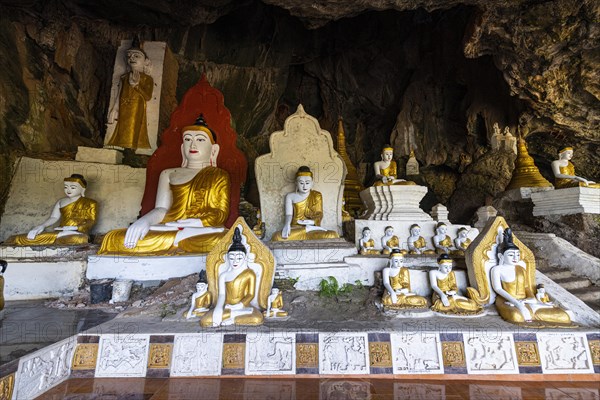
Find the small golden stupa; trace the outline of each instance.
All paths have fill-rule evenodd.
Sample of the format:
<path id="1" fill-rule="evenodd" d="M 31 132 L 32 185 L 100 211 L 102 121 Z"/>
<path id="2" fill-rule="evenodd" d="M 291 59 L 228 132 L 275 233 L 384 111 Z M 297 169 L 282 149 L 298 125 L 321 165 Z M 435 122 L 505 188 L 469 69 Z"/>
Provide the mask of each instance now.
<path id="1" fill-rule="evenodd" d="M 345 202 L 345 209 L 350 215 L 354 216 L 363 206 L 359 194 L 364 188 L 360 182 L 356 168 L 352 163 L 347 153 L 345 138 L 345 133 L 343 125 L 343 119 L 340 117 L 338 121 L 337 146 L 336 150 L 339 153 L 343 160 L 347 169 L 347 174 L 344 183 L 345 184 L 343 197 Z"/>
<path id="2" fill-rule="evenodd" d="M 517 147 L 517 157 L 515 163 L 515 168 L 510 182 L 506 189 L 507 190 L 515 189 L 523 187 L 552 187 L 552 184 L 542 176 L 534 162 L 533 158 L 528 153 L 526 143 L 522 137 L 519 137 Z"/>

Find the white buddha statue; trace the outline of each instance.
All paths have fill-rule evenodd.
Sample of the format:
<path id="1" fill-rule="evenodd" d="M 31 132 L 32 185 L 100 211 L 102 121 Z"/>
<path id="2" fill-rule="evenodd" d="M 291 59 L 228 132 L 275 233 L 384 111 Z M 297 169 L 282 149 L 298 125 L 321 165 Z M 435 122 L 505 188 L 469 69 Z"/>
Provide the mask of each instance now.
<path id="1" fill-rule="evenodd" d="M 391 226 L 387 226 L 384 231 L 384 236 L 381 238 L 382 254 L 391 254 L 393 250 L 397 250 L 402 253 L 406 253 L 406 250 L 400 250 L 400 241 L 398 237 L 394 233 L 394 228 Z"/>
<path id="2" fill-rule="evenodd" d="M 436 253 L 439 254 L 450 253 L 452 250 L 452 246 L 453 246 L 451 238 L 447 234 L 447 228 L 446 223 L 440 222 L 436 226 L 436 235 L 434 235 L 432 239 L 435 249 Z"/>
<path id="3" fill-rule="evenodd" d="M 195 317 L 199 317 L 203 316 L 207 312 L 208 312 L 212 303 L 212 297 L 208 289 L 208 284 L 204 282 L 198 282 L 196 285 L 196 292 L 192 295 L 190 308 L 187 313 L 186 318 L 189 319 Z"/>
<path id="4" fill-rule="evenodd" d="M 236 227 L 233 235 L 231 244 L 226 254 L 225 265 L 218 266 L 217 293 L 215 307 L 201 318 L 201 326 L 205 327 L 227 325 L 261 325 L 264 319 L 262 313 L 251 304 L 256 297 L 258 289 L 256 273 L 249 266 L 248 256 L 246 247 L 242 242 L 240 228 Z"/>
<path id="5" fill-rule="evenodd" d="M 271 239 L 272 241 L 293 240 L 307 240 L 339 238 L 338 232 L 326 230 L 320 226 L 323 215 L 323 202 L 321 193 L 312 189 L 313 185 L 313 175 L 309 167 L 305 166 L 301 166 L 296 173 L 296 191 L 287 194 L 285 198 L 285 220 L 283 228 L 281 232 L 276 232 Z"/>
<path id="6" fill-rule="evenodd" d="M 84 196 L 88 184 L 83 176 L 78 174 L 73 174 L 69 177 L 64 179 L 64 190 L 66 197 L 59 199 L 55 204 L 49 218 L 41 224 L 34 227 L 26 234 L 21 234 L 10 237 L 3 243 L 7 245 L 26 246 L 55 245 L 75 245 L 88 243 L 89 239 L 88 233 L 95 224 L 97 217 L 97 202 Z M 44 232 L 44 230 L 58 222 L 59 226 L 55 227 L 52 232 Z"/>
<path id="7" fill-rule="evenodd" d="M 441 254 L 438 258 L 438 269 L 429 271 L 429 279 L 433 292 L 431 309 L 436 312 L 444 314 L 459 315 L 477 315 L 483 313 L 483 308 L 473 300 L 461 295 L 458 288 L 454 271 L 452 271 L 452 259 L 446 254 Z"/>
<path id="8" fill-rule="evenodd" d="M 359 253 L 362 255 L 371 255 L 380 254 L 380 251 L 375 248 L 375 241 L 371 237 L 371 232 L 370 228 L 366 227 L 362 231 L 362 235 L 359 241 Z"/>
<path id="9" fill-rule="evenodd" d="M 267 318 L 283 318 L 288 316 L 287 312 L 283 310 L 283 299 L 282 294 L 278 288 L 273 287 L 271 290 L 271 294 L 268 296 L 267 303 L 267 309 L 262 314 Z"/>
<path id="10" fill-rule="evenodd" d="M 389 145 L 385 145 L 381 154 L 381 161 L 374 162 L 374 169 L 376 180 L 373 186 L 398 185 L 415 185 L 415 183 L 411 181 L 405 181 L 407 180 L 397 178 L 397 166 L 396 161 L 393 160 L 393 148 Z"/>
<path id="11" fill-rule="evenodd" d="M 420 235 L 421 231 L 421 227 L 417 224 L 414 224 L 409 227 L 410 235 L 407 240 L 409 250 L 409 254 L 435 254 L 435 251 L 427 248 L 426 241 L 424 237 Z"/>
<path id="12" fill-rule="evenodd" d="M 383 283 L 385 291 L 382 297 L 382 304 L 388 308 L 395 309 L 404 309 L 427 308 L 427 300 L 423 297 L 411 292 L 409 269 L 402 265 L 404 257 L 400 251 L 394 250 L 390 255 L 388 265 L 382 272 Z"/>
<path id="13" fill-rule="evenodd" d="M 464 256 L 464 252 L 471 243 L 471 239 L 468 238 L 468 230 L 462 226 L 457 232 L 457 236 L 454 240 L 454 245 L 457 250 L 452 250 L 452 254 L 456 255 L 460 255 Z"/>
<path id="14" fill-rule="evenodd" d="M 229 204 L 230 182 L 228 172 L 215 166 L 219 149 L 215 133 L 209 128 L 201 115 L 197 120 L 195 125 L 184 127 L 182 131 L 182 146 L 183 162 L 181 168 L 172 168 L 162 171 L 159 178 L 155 208 L 133 223 L 129 228 L 111 231 L 105 236 L 98 254 L 164 255 L 187 252 L 194 253 L 207 253 L 225 233 L 223 225 L 229 216 Z"/>
<path id="15" fill-rule="evenodd" d="M 571 161 L 573 154 L 573 147 L 565 147 L 559 151 L 559 159 L 552 162 L 551 166 L 555 179 L 555 189 L 574 187 L 580 186 L 583 187 L 600 188 L 600 184 L 576 175 L 575 174 L 575 168 Z"/>

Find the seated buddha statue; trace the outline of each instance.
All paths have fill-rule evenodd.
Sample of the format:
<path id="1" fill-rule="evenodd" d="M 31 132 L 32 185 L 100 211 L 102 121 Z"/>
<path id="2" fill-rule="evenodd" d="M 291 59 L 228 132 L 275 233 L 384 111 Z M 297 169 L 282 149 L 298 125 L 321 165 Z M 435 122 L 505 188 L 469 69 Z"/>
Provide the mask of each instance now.
<path id="1" fill-rule="evenodd" d="M 320 226 L 323 215 L 323 202 L 321 193 L 312 189 L 313 185 L 313 175 L 309 167 L 305 166 L 301 166 L 296 173 L 296 191 L 287 194 L 285 198 L 285 219 L 284 226 L 281 232 L 274 233 L 271 240 L 273 241 L 292 240 L 309 240 L 339 238 L 338 232 L 330 231 Z"/>
<path id="2" fill-rule="evenodd" d="M 376 178 L 377 179 L 373 185 L 374 186 L 397 185 L 415 185 L 415 183 L 411 181 L 405 181 L 407 180 L 397 178 L 397 165 L 393 158 L 393 148 L 389 145 L 385 145 L 381 154 L 381 161 L 374 162 L 374 170 Z"/>
<path id="3" fill-rule="evenodd" d="M 283 298 L 282 294 L 279 289 L 274 287 L 271 291 L 271 293 L 268 297 L 267 302 L 267 309 L 262 314 L 267 318 L 283 318 L 288 316 L 287 312 L 283 310 Z"/>
<path id="4" fill-rule="evenodd" d="M 433 290 L 431 309 L 436 312 L 444 314 L 459 315 L 477 315 L 483 313 L 483 308 L 473 300 L 461 295 L 458 288 L 454 271 L 452 271 L 452 260 L 448 254 L 441 254 L 438 258 L 438 269 L 429 271 L 429 276 L 430 284 Z"/>
<path id="5" fill-rule="evenodd" d="M 534 321 L 561 324 L 570 324 L 571 320 L 569 315 L 566 311 L 551 303 L 543 288 L 541 295 L 537 297 L 535 282 L 530 282 L 534 274 L 528 274 L 526 269 L 528 268 L 525 262 L 521 260 L 519 247 L 514 244 L 511 229 L 507 228 L 503 233 L 503 240 L 498 246 L 498 264 L 490 269 L 490 278 L 492 288 L 496 294 L 495 304 L 499 314 L 504 319 L 513 323 L 521 323 Z"/>
<path id="6" fill-rule="evenodd" d="M 452 251 L 452 254 L 456 255 L 460 255 L 464 256 L 464 252 L 472 241 L 468 237 L 468 230 L 462 226 L 457 232 L 457 236 L 454 240 L 454 245 L 457 250 Z"/>
<path id="7" fill-rule="evenodd" d="M 187 313 L 186 318 L 189 319 L 195 317 L 199 317 L 203 316 L 207 312 L 208 312 L 212 303 L 212 296 L 208 291 L 208 287 L 207 283 L 203 282 L 198 282 L 196 285 L 196 292 L 192 295 L 190 308 Z"/>
<path id="8" fill-rule="evenodd" d="M 215 166 L 220 146 L 216 142 L 216 135 L 206 124 L 201 115 L 194 125 L 183 128 L 182 145 L 183 162 L 181 168 L 172 168 L 162 171 L 159 178 L 155 208 L 140 218 L 128 228 L 111 231 L 105 236 L 98 254 L 163 255 L 189 252 L 194 253 L 204 253 L 209 251 L 224 234 L 225 230 L 223 226 L 229 215 L 229 204 L 230 182 L 228 172 Z"/>
<path id="9" fill-rule="evenodd" d="M 409 227 L 410 235 L 407 240 L 407 242 L 409 249 L 409 254 L 435 254 L 435 251 L 427 248 L 426 241 L 424 237 L 420 236 L 421 228 L 418 224 L 414 224 Z"/>
<path id="10" fill-rule="evenodd" d="M 433 236 L 432 240 L 437 254 L 446 254 L 451 252 L 453 246 L 452 239 L 447 234 L 447 227 L 445 223 L 439 222 L 436 226 L 436 235 Z"/>
<path id="11" fill-rule="evenodd" d="M 225 263 L 218 267 L 217 296 L 214 308 L 202 317 L 200 324 L 204 327 L 227 325 L 261 325 L 264 319 L 262 314 L 253 304 L 257 291 L 257 277 L 255 271 L 250 268 L 246 246 L 242 242 L 240 228 L 236 227 L 233 235 L 231 244 L 228 249 L 225 258 Z"/>
<path id="12" fill-rule="evenodd" d="M 386 308 L 397 309 L 404 309 L 427 308 L 427 300 L 423 297 L 411 292 L 409 269 L 402 265 L 404 257 L 400 251 L 394 250 L 390 255 L 388 267 L 384 268 L 382 272 L 384 288 L 386 289 L 382 297 L 382 303 Z"/>
<path id="13" fill-rule="evenodd" d="M 391 254 L 393 250 L 397 250 L 402 253 L 406 253 L 406 250 L 400 250 L 400 242 L 398 237 L 394 233 L 394 228 L 391 226 L 387 226 L 384 231 L 384 235 L 381 239 L 382 250 L 382 254 Z"/>
<path id="14" fill-rule="evenodd" d="M 586 179 L 582 177 L 575 175 L 575 168 L 571 161 L 573 154 L 573 147 L 565 147 L 559 151 L 559 159 L 552 162 L 551 166 L 555 179 L 555 189 L 574 187 L 582 186 L 583 187 L 600 188 L 600 184 Z"/>
<path id="15" fill-rule="evenodd" d="M 33 228 L 26 234 L 21 234 L 10 237 L 3 243 L 7 245 L 26 246 L 53 245 L 75 245 L 88 243 L 89 239 L 88 233 L 95 224 L 97 217 L 97 201 L 84 197 L 87 183 L 83 176 L 78 174 L 74 174 L 64 179 L 64 191 L 67 197 L 61 198 L 56 202 L 49 218 L 41 224 Z M 53 232 L 44 232 L 45 228 L 52 226 L 59 221 L 59 226 L 54 228 Z"/>
<path id="16" fill-rule="evenodd" d="M 362 236 L 359 240 L 359 253 L 362 255 L 371 255 L 380 254 L 380 251 L 375 248 L 375 241 L 371 237 L 371 231 L 368 227 L 364 227 L 362 231 Z"/>

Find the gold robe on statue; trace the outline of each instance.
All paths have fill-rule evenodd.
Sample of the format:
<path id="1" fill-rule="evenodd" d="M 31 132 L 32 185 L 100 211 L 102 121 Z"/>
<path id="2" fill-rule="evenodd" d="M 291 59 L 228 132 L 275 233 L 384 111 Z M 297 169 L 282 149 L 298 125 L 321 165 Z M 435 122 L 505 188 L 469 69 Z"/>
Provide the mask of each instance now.
<path id="1" fill-rule="evenodd" d="M 375 244 L 374 240 L 370 239 L 364 243 L 364 249 L 361 245 L 360 254 L 363 255 L 371 255 L 380 254 L 380 251 L 374 248 Z"/>
<path id="2" fill-rule="evenodd" d="M 249 268 L 247 268 L 231 281 L 225 283 L 225 305 L 233 305 L 241 303 L 247 308 L 252 307 L 251 313 L 235 317 L 234 324 L 247 325 L 261 325 L 264 319 L 263 314 L 256 309 L 251 306 L 251 302 L 254 297 L 256 288 L 256 274 Z M 203 316 L 200 323 L 204 327 L 212 326 L 214 309 Z M 231 318 L 231 310 L 225 307 L 222 318 L 223 322 Z"/>
<path id="3" fill-rule="evenodd" d="M 397 171 L 397 165 L 395 161 L 390 161 L 390 165 L 386 168 L 380 168 L 380 175 L 387 177 L 394 176 L 398 180 Z M 412 181 L 403 181 L 392 183 L 391 182 L 384 184 L 382 180 L 376 180 L 373 186 L 378 186 L 401 185 L 416 185 L 416 183 Z"/>
<path id="4" fill-rule="evenodd" d="M 197 297 L 194 302 L 194 308 L 192 311 L 192 315 L 199 317 L 203 316 L 211 306 L 212 302 L 212 300 L 210 292 L 207 292 Z M 195 311 L 198 309 L 207 309 L 204 311 Z"/>
<path id="5" fill-rule="evenodd" d="M 89 237 L 87 234 L 96 222 L 97 214 L 97 201 L 87 198 L 81 196 L 78 200 L 60 208 L 60 217 L 59 226 L 77 226 L 79 234 L 74 234 L 58 237 L 59 231 L 39 233 L 33 240 L 27 239 L 27 234 L 21 234 L 10 237 L 3 243 L 7 245 L 26 246 L 53 245 L 75 245 L 88 243 Z"/>
<path id="6" fill-rule="evenodd" d="M 398 237 L 396 236 L 392 236 L 386 243 L 386 245 L 392 249 L 398 249 L 403 254 L 407 254 L 406 250 L 401 250 L 400 247 L 400 242 Z M 385 248 L 384 248 L 381 253 L 384 254 L 388 255 L 392 252 L 391 251 Z"/>
<path id="7" fill-rule="evenodd" d="M 435 250 L 427 249 L 426 245 L 426 241 L 424 237 L 420 236 L 417 240 L 413 242 L 413 246 L 421 251 L 421 254 L 435 254 Z M 418 254 L 418 253 L 412 250 L 408 252 L 410 253 L 408 254 Z"/>
<path id="8" fill-rule="evenodd" d="M 288 313 L 287 312 L 283 310 L 283 302 L 282 293 L 280 292 L 272 302 L 271 305 L 271 309 L 268 316 L 266 309 L 263 313 L 264 316 L 274 318 L 280 317 L 279 318 L 287 317 Z"/>
<path id="9" fill-rule="evenodd" d="M 570 324 L 571 320 L 568 314 L 560 308 L 555 306 L 549 307 L 542 306 L 534 311 L 530 305 L 525 304 L 531 313 L 533 320 L 553 323 L 566 324 Z M 509 282 L 501 281 L 502 288 L 517 300 L 522 300 L 528 298 L 535 298 L 534 294 L 526 285 L 525 269 L 517 267 L 514 282 Z M 495 304 L 498 312 L 502 318 L 510 322 L 519 323 L 525 322 L 524 318 L 517 308 L 511 304 L 505 299 L 499 295 L 496 296 Z"/>
<path id="10" fill-rule="evenodd" d="M 596 183 L 588 185 L 587 186 L 582 182 L 577 181 L 572 179 L 560 178 L 555 178 L 555 189 L 575 187 L 581 187 L 600 188 L 600 183 Z M 575 167 L 569 160 L 567 166 L 564 167 L 560 167 L 560 174 L 575 176 Z"/>
<path id="11" fill-rule="evenodd" d="M 307 232 L 306 226 L 298 224 L 298 220 L 314 220 L 316 226 L 320 226 L 323 215 L 323 204 L 321 192 L 311 190 L 307 198 L 297 203 L 293 203 L 293 215 L 291 225 L 291 231 L 289 237 L 286 239 L 281 236 L 281 232 L 274 233 L 271 240 L 273 241 L 294 240 L 313 240 L 322 239 L 339 238 L 337 232 L 326 230 L 318 230 Z"/>
<path id="12" fill-rule="evenodd" d="M 215 167 L 206 167 L 197 173 L 195 177 L 188 182 L 176 185 L 171 184 L 172 198 L 172 204 L 160 224 L 184 219 L 193 218 L 201 219 L 204 227 L 222 227 L 229 214 L 229 177 L 226 171 Z M 126 229 L 112 230 L 105 236 L 98 254 L 117 254 L 142 256 L 147 255 L 164 255 L 184 252 L 191 253 L 208 253 L 226 232 L 211 233 L 198 235 L 181 240 L 176 247 L 174 243 L 177 231 L 149 231 L 146 236 L 138 241 L 137 246 L 131 249 L 124 247 Z"/>
<path id="13" fill-rule="evenodd" d="M 439 245 L 443 247 L 450 248 L 453 246 L 451 237 L 447 235 L 446 235 L 445 239 L 439 242 Z M 436 247 L 436 248 L 435 252 L 438 254 L 442 254 L 446 252 L 442 250 Z M 434 245 L 435 247 L 435 242 Z"/>
<path id="14" fill-rule="evenodd" d="M 119 99 L 119 110 L 117 124 L 111 137 L 107 145 L 136 149 L 147 149 L 151 148 L 148 136 L 146 108 L 147 108 L 147 102 L 151 100 L 154 86 L 153 78 L 145 73 L 140 72 L 140 82 L 135 86 L 131 86 L 129 82 L 129 74 L 125 74 L 121 76 L 121 89 Z"/>
<path id="15" fill-rule="evenodd" d="M 484 310 L 475 301 L 461 296 L 457 298 L 453 296 L 448 296 L 449 306 L 444 306 L 438 294 L 434 290 L 432 298 L 432 310 L 441 313 L 459 315 L 475 315 L 479 314 Z M 439 289 L 445 293 L 452 290 L 458 294 L 458 289 L 454 272 L 452 270 L 445 279 L 436 279 Z"/>
<path id="16" fill-rule="evenodd" d="M 427 301 L 423 296 L 414 295 L 396 294 L 397 298 L 397 302 L 393 303 L 390 293 L 386 289 L 382 297 L 382 304 L 389 308 L 400 308 L 404 309 L 415 308 L 427 308 Z M 402 266 L 397 276 L 390 276 L 390 285 L 393 290 L 408 289 L 410 292 L 410 276 L 408 268 Z"/>

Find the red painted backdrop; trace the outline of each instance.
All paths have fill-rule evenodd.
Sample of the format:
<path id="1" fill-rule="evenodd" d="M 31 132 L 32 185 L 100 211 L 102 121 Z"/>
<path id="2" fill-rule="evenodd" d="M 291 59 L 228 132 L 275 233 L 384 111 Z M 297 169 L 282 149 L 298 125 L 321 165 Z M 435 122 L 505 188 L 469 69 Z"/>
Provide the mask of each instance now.
<path id="1" fill-rule="evenodd" d="M 180 167 L 182 162 L 181 146 L 182 142 L 181 129 L 186 126 L 193 125 L 197 117 L 202 113 L 207 124 L 216 134 L 220 150 L 217 161 L 217 166 L 229 172 L 231 182 L 230 205 L 230 214 L 225 226 L 230 227 L 238 216 L 241 185 L 246 181 L 247 167 L 247 161 L 244 155 L 236 146 L 237 134 L 231 126 L 231 114 L 224 104 L 224 98 L 221 92 L 209 84 L 204 73 L 199 82 L 186 92 L 181 102 L 171 116 L 170 125 L 160 136 L 161 144 L 149 159 L 147 167 L 146 185 L 142 202 L 141 214 L 143 215 L 154 209 L 159 176 L 163 169 Z"/>

